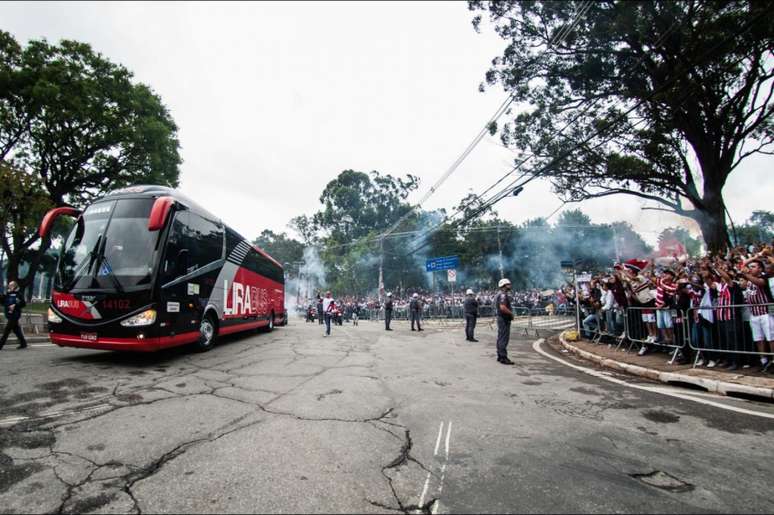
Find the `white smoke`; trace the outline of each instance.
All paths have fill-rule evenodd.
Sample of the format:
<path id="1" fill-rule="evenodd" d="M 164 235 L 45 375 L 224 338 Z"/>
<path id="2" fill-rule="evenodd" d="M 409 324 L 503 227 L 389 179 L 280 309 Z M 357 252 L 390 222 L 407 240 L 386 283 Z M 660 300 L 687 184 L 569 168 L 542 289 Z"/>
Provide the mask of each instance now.
<path id="1" fill-rule="evenodd" d="M 306 306 L 315 299 L 319 290 L 325 286 L 326 282 L 325 268 L 320 257 L 316 247 L 309 246 L 304 249 L 303 256 L 303 261 L 299 266 L 297 273 L 288 276 L 285 283 L 285 304 L 287 309 L 291 309 L 297 305 Z"/>

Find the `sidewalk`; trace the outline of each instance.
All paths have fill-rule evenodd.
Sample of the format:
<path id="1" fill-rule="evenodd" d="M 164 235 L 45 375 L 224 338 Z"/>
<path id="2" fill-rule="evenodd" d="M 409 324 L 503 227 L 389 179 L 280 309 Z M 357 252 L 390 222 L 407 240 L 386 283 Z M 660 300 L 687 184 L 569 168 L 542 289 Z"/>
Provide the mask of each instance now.
<path id="1" fill-rule="evenodd" d="M 759 369 L 738 370 L 731 372 L 720 369 L 694 368 L 690 365 L 668 365 L 670 355 L 662 353 L 651 353 L 644 356 L 637 356 L 635 352 L 625 352 L 605 343 L 595 344 L 585 340 L 571 342 L 566 340 L 563 332 L 558 338 L 561 345 L 566 349 L 582 358 L 593 362 L 603 367 L 613 369 L 649 379 L 666 383 L 687 383 L 703 388 L 710 392 L 726 395 L 742 395 L 774 399 L 774 376 L 760 373 Z"/>

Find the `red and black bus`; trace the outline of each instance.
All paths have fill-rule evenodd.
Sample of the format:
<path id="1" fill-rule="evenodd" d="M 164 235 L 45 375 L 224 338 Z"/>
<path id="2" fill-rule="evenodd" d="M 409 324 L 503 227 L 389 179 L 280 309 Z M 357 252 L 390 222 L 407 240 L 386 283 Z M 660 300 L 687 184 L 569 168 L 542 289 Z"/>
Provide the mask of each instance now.
<path id="1" fill-rule="evenodd" d="M 72 208 L 56 208 L 46 213 L 39 230 L 41 237 L 47 234 L 58 216 L 66 215 L 78 218 L 61 249 L 56 271 L 48 322 L 51 341 L 57 345 L 108 350 L 153 351 L 189 343 L 203 351 L 213 346 L 216 336 L 260 328 L 271 329 L 288 321 L 284 303 L 284 272 L 282 266 L 264 251 L 254 246 L 220 220 L 175 190 L 160 186 L 134 186 L 111 192 L 90 205 L 82 213 Z"/>

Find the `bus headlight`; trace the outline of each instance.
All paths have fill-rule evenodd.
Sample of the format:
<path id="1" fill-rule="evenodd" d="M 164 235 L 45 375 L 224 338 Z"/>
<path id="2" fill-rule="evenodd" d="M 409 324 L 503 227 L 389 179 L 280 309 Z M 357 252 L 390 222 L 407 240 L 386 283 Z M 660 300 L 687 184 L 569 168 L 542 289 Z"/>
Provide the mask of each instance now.
<path id="1" fill-rule="evenodd" d="M 59 317 L 49 306 L 48 310 L 47 317 L 49 323 L 60 323 L 63 321 L 61 317 Z"/>
<path id="2" fill-rule="evenodd" d="M 154 323 L 156 319 L 156 312 L 153 308 L 145 311 L 131 317 L 121 322 L 121 326 L 128 327 L 137 327 L 150 325 Z"/>

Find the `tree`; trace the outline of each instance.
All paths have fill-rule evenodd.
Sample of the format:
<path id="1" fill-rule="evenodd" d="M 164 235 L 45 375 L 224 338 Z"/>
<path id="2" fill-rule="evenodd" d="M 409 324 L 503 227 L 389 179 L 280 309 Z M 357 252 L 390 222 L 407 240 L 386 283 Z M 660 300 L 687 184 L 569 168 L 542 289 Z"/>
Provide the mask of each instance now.
<path id="1" fill-rule="evenodd" d="M 759 243 L 769 242 L 774 239 L 774 213 L 767 211 L 753 211 L 749 220 L 744 224 L 736 227 L 735 235 L 737 240 L 736 245 L 747 245 Z"/>
<path id="2" fill-rule="evenodd" d="M 177 127 L 160 99 L 148 86 L 134 82 L 132 74 L 124 67 L 111 62 L 86 44 L 65 40 L 54 46 L 43 40 L 32 40 L 23 49 L 8 32 L 0 31 L 0 163 L 35 178 L 22 181 L 36 184 L 46 195 L 51 206 L 83 206 L 107 190 L 138 183 L 148 183 L 177 186 L 180 160 L 178 152 Z M 18 263 L 39 239 L 34 233 L 26 239 L 13 241 L 6 239 L 3 245 L 10 248 L 9 261 Z M 32 279 L 31 274 L 24 278 L 18 277 L 18 269 L 9 266 L 8 275 L 25 287 Z M 33 211 L 18 216 L 35 218 L 40 214 L 26 204 L 20 204 L 17 209 Z M 50 242 L 41 241 L 35 253 L 45 252 Z"/>
<path id="3" fill-rule="evenodd" d="M 303 260 L 304 244 L 292 238 L 288 237 L 286 233 L 276 233 L 267 229 L 262 231 L 253 243 L 264 250 L 280 263 L 285 264 L 289 264 L 288 273 L 297 273 L 298 268 L 294 263 Z"/>
<path id="4" fill-rule="evenodd" d="M 44 254 L 30 248 L 38 239 L 37 230 L 39 222 L 47 210 L 52 207 L 52 203 L 36 177 L 13 168 L 7 164 L 0 162 L 0 244 L 4 253 L 7 257 L 8 280 L 18 280 L 18 273 L 20 265 L 25 262 L 29 264 L 31 270 L 35 270 L 39 265 Z"/>
<path id="5" fill-rule="evenodd" d="M 323 209 L 314 215 L 315 224 L 337 242 L 360 238 L 372 231 L 382 231 L 387 229 L 409 211 L 410 207 L 405 201 L 410 192 L 418 188 L 419 182 L 418 177 L 408 174 L 405 179 L 373 171 L 369 174 L 351 170 L 344 170 L 333 180 L 327 184 L 320 197 Z M 346 216 L 353 221 L 346 224 Z"/>
<path id="6" fill-rule="evenodd" d="M 757 153 L 770 153 L 774 141 L 772 69 L 774 22 L 767 2 L 701 2 L 697 0 L 638 2 L 522 2 L 514 0 L 499 2 L 469 1 L 469 8 L 477 13 L 472 23 L 478 31 L 482 13 L 487 13 L 498 34 L 509 43 L 502 56 L 496 57 L 486 75 L 487 84 L 501 84 L 512 96 L 515 104 L 530 106 L 500 128 L 503 143 L 536 157 L 527 163 L 533 176 L 550 177 L 556 192 L 569 202 L 624 193 L 657 202 L 665 210 L 696 219 L 709 250 L 720 250 L 729 244 L 722 190 L 729 176 L 745 158 Z M 691 165 L 694 156 L 700 166 L 695 171 Z"/>

